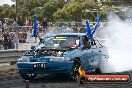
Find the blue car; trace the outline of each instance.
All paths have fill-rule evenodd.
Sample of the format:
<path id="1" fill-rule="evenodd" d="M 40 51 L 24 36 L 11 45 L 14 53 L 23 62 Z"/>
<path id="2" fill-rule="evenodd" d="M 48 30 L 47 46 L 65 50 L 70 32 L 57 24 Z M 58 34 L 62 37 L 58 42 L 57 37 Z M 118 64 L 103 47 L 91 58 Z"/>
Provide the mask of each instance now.
<path id="1" fill-rule="evenodd" d="M 62 33 L 58 34 L 55 34 L 44 37 L 41 44 L 31 50 L 27 52 L 18 59 L 17 66 L 19 70 L 20 76 L 24 79 L 33 79 L 39 74 L 69 74 L 74 78 L 76 78 L 79 74 L 79 67 L 81 66 L 86 73 L 101 73 L 100 65 L 102 61 L 103 61 L 108 59 L 107 48 L 101 45 L 97 39 L 93 38 L 92 41 L 94 42 L 91 42 L 91 39 L 85 34 L 87 33 Z"/>

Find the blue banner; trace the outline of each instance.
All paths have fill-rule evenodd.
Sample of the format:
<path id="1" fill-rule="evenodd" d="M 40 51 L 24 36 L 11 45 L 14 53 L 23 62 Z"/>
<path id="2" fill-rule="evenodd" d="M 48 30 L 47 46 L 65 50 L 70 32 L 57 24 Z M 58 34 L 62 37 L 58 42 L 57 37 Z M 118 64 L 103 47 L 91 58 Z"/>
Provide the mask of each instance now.
<path id="1" fill-rule="evenodd" d="M 103 16 L 99 16 L 95 24 L 91 34 L 93 35 L 97 29 L 100 21 L 102 17 Z"/>
<path id="2" fill-rule="evenodd" d="M 38 27 L 37 28 L 38 23 L 37 25 L 37 18 L 35 14 L 34 19 L 33 27 L 32 34 L 33 37 L 37 37 Z"/>
<path id="3" fill-rule="evenodd" d="M 86 22 L 86 32 L 89 38 L 91 39 L 92 37 L 90 26 L 89 22 L 88 21 L 87 19 Z"/>

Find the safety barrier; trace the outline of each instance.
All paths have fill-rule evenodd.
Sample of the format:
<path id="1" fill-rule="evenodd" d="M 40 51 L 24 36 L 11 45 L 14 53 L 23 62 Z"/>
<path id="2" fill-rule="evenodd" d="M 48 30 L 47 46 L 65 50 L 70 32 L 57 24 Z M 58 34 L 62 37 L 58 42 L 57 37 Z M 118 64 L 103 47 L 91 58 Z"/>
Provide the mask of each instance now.
<path id="1" fill-rule="evenodd" d="M 21 55 L 27 51 L 29 50 L 3 50 L 1 51 L 0 52 L 0 63 L 11 62 L 16 62 Z"/>

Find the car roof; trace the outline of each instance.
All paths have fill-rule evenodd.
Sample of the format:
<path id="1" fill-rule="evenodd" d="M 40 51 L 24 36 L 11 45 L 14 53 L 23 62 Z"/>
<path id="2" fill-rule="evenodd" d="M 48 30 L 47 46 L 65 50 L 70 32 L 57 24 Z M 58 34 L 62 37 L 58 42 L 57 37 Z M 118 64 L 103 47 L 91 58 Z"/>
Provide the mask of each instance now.
<path id="1" fill-rule="evenodd" d="M 60 36 L 64 35 L 65 36 L 85 36 L 87 34 L 83 33 L 61 33 L 57 34 L 48 34 L 47 37 L 50 36 Z"/>

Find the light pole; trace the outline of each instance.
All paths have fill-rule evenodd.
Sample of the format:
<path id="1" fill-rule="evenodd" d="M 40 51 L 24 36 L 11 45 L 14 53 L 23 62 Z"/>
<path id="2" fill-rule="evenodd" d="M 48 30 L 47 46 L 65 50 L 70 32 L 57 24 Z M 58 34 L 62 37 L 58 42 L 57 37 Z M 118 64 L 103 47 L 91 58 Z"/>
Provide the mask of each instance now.
<path id="1" fill-rule="evenodd" d="M 18 49 L 19 37 L 18 39 L 19 33 L 19 29 L 17 23 L 18 11 L 18 0 L 16 0 L 16 49 Z"/>
<path id="2" fill-rule="evenodd" d="M 16 3 L 16 18 L 15 16 L 16 20 L 16 49 L 18 49 L 19 37 L 18 39 L 19 31 L 18 24 L 17 23 L 18 11 L 18 0 L 14 0 Z"/>
<path id="3" fill-rule="evenodd" d="M 15 13 L 16 14 L 15 21 L 15 29 L 16 31 L 15 30 L 16 34 L 16 42 L 15 49 L 18 49 L 19 38 L 18 37 L 19 33 L 19 29 L 17 23 L 18 11 L 18 0 L 12 0 L 10 1 L 15 2 L 16 6 L 15 10 L 16 8 Z"/>
<path id="4" fill-rule="evenodd" d="M 16 34 L 16 42 L 15 49 L 18 49 L 19 38 L 18 37 L 19 33 L 19 29 L 17 23 L 18 11 L 18 0 L 12 0 L 10 1 L 15 2 L 16 6 L 15 10 L 16 8 L 15 13 L 16 14 L 15 21 L 15 29 L 16 31 L 15 30 Z"/>

